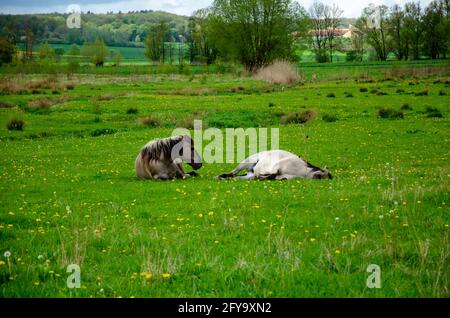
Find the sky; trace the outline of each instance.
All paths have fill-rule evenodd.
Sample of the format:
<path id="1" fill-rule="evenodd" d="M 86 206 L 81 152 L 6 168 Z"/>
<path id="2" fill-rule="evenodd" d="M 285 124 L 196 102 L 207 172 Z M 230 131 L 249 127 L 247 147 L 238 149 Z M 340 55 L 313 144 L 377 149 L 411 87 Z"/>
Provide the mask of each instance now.
<path id="1" fill-rule="evenodd" d="M 28 14 L 35 13 L 66 12 L 69 4 L 76 4 L 81 8 L 82 12 L 106 13 L 108 11 L 116 12 L 121 11 L 123 12 L 145 10 L 159 10 L 187 16 L 191 15 L 194 11 L 209 6 L 214 0 L 68 0 L 47 0 L 43 1 L 37 0 L 18 0 L 10 1 L 0 0 L 0 13 L 9 14 Z M 343 17 L 353 18 L 360 16 L 362 9 L 371 3 L 378 4 L 384 4 L 388 6 L 395 4 L 401 5 L 412 0 L 333 0 L 335 1 L 324 0 L 323 2 L 337 4 L 344 12 Z M 308 9 L 315 0 L 297 0 L 302 6 Z M 432 0 L 413 0 L 421 2 L 422 6 L 426 7 Z"/>

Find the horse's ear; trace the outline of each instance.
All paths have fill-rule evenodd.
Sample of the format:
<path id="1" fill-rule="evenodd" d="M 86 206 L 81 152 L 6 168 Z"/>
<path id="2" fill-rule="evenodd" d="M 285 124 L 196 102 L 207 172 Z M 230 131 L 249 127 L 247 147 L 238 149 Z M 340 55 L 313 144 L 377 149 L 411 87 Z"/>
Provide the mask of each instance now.
<path id="1" fill-rule="evenodd" d="M 328 170 L 328 168 L 326 164 L 323 169 L 323 170 L 327 171 L 325 170 Z"/>

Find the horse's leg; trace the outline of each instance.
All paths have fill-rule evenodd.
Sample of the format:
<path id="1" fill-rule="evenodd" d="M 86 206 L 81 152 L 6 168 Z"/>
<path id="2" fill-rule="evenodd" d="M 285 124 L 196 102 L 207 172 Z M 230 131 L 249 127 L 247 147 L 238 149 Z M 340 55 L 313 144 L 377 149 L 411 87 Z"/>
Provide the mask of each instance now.
<path id="1" fill-rule="evenodd" d="M 289 180 L 298 179 L 299 177 L 295 175 L 292 175 L 284 174 L 282 175 L 277 175 L 275 179 L 278 180 Z"/>
<path id="2" fill-rule="evenodd" d="M 251 158 L 249 158 L 247 159 L 236 167 L 232 172 L 219 175 L 217 178 L 219 179 L 223 179 L 232 178 L 236 177 L 239 173 L 240 172 L 244 170 L 251 172 L 251 173 L 253 177 L 253 170 L 256 165 L 258 162 L 259 161 L 254 161 L 248 160 Z"/>
<path id="3" fill-rule="evenodd" d="M 255 178 L 255 177 L 254 173 L 248 173 L 247 175 L 239 176 L 238 175 L 237 179 L 242 180 L 254 180 Z"/>

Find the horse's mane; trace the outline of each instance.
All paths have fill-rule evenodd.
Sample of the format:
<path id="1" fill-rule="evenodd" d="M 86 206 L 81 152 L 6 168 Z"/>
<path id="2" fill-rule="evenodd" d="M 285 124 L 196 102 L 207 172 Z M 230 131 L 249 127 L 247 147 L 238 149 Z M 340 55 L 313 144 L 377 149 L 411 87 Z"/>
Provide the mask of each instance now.
<path id="1" fill-rule="evenodd" d="M 318 167 L 313 165 L 299 156 L 300 159 L 304 161 L 307 167 L 311 169 L 315 172 L 318 171 L 322 171 L 322 169 Z"/>
<path id="2" fill-rule="evenodd" d="M 148 161 L 155 160 L 160 160 L 162 155 L 163 158 L 170 158 L 173 147 L 180 142 L 183 138 L 183 136 L 176 136 L 174 137 L 154 140 L 150 142 L 141 149 L 141 155 L 144 160 L 145 157 Z"/>

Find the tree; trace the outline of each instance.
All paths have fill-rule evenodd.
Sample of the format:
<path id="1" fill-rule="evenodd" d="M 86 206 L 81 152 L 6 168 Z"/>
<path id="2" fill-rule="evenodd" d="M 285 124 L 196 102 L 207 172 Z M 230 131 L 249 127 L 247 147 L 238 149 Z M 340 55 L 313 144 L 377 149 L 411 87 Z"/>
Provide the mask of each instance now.
<path id="1" fill-rule="evenodd" d="M 121 54 L 119 50 L 116 50 L 114 53 L 113 59 L 114 61 L 114 65 L 116 66 L 120 66 L 122 58 Z"/>
<path id="2" fill-rule="evenodd" d="M 449 36 L 450 24 L 449 20 L 450 8 L 450 1 L 446 0 L 438 0 L 430 3 L 425 12 L 425 15 L 423 19 L 423 23 L 425 31 L 425 40 L 424 45 L 426 53 L 433 59 L 441 58 L 445 58 L 449 45 Z"/>
<path id="3" fill-rule="evenodd" d="M 166 55 L 165 44 L 166 40 L 168 39 L 170 30 L 167 24 L 163 21 L 158 24 L 151 26 L 147 36 L 146 36 L 144 40 L 144 44 L 146 48 L 145 50 L 145 54 L 152 62 L 156 62 L 160 61 L 160 62 L 164 63 Z"/>
<path id="4" fill-rule="evenodd" d="M 327 40 L 329 52 L 330 62 L 333 62 L 333 57 L 335 45 L 336 31 L 341 21 L 341 17 L 343 12 L 337 5 L 333 4 L 332 6 L 326 6 L 325 14 L 324 19 L 325 19 L 326 33 Z"/>
<path id="5" fill-rule="evenodd" d="M 211 22 L 210 11 L 202 9 L 195 12 L 189 20 L 188 27 L 188 32 L 189 58 L 191 63 L 196 62 L 204 64 L 212 64 L 216 59 L 218 54 L 218 50 L 215 43 L 221 41 L 220 38 L 216 38 L 213 34 L 213 25 Z M 227 55 L 225 50 L 222 55 Z"/>
<path id="6" fill-rule="evenodd" d="M 208 21 L 211 28 L 210 38 L 222 54 L 226 54 L 242 63 L 248 71 L 254 72 L 259 68 L 269 64 L 277 59 L 294 59 L 294 38 L 293 34 L 297 29 L 299 20 L 306 13 L 294 0 L 215 0 L 208 15 Z"/>
<path id="7" fill-rule="evenodd" d="M 309 14 L 311 19 L 312 28 L 313 28 L 311 36 L 312 36 L 312 46 L 315 53 L 315 57 L 317 62 L 323 63 L 328 61 L 327 52 L 327 44 L 328 38 L 326 28 L 327 30 L 327 24 L 324 18 L 327 10 L 327 6 L 320 2 L 315 1 L 312 5 L 309 10 Z"/>
<path id="8" fill-rule="evenodd" d="M 79 68 L 79 63 L 80 51 L 79 47 L 75 44 L 73 44 L 70 48 L 66 55 L 66 57 L 68 64 L 68 74 L 70 75 L 76 72 Z"/>
<path id="9" fill-rule="evenodd" d="M 42 44 L 39 50 L 39 59 L 41 63 L 45 63 L 45 64 L 53 61 L 55 57 L 55 51 L 49 46 L 47 42 L 44 42 L 44 44 Z"/>
<path id="10" fill-rule="evenodd" d="M 7 39 L 3 37 L 0 37 L 0 66 L 3 64 L 9 64 L 13 61 L 13 57 L 15 53 L 16 49 L 16 47 Z"/>
<path id="11" fill-rule="evenodd" d="M 367 41 L 374 49 L 376 53 L 378 60 L 386 61 L 388 56 L 389 51 L 387 38 L 388 22 L 387 24 L 388 12 L 388 7 L 384 5 L 379 6 L 372 6 L 366 7 L 363 11 L 364 27 L 363 31 L 365 34 Z"/>
<path id="12" fill-rule="evenodd" d="M 388 32 L 390 39 L 390 46 L 392 49 L 398 60 L 408 59 L 409 53 L 409 38 L 407 35 L 407 30 L 405 26 L 405 14 L 401 7 L 397 5 L 392 6 L 388 22 L 389 25 Z"/>
<path id="13" fill-rule="evenodd" d="M 404 22 L 405 24 L 406 34 L 412 53 L 412 58 L 417 61 L 420 57 L 420 53 L 421 45 L 423 38 L 423 13 L 419 2 L 415 3 L 411 2 L 405 4 L 405 18 Z"/>
<path id="14" fill-rule="evenodd" d="M 107 54 L 108 56 L 108 51 L 107 47 L 103 41 L 103 40 L 98 37 L 97 37 L 94 43 L 88 43 L 83 47 L 82 54 L 89 59 L 89 61 L 97 67 L 99 67 L 103 66 L 106 60 Z"/>

